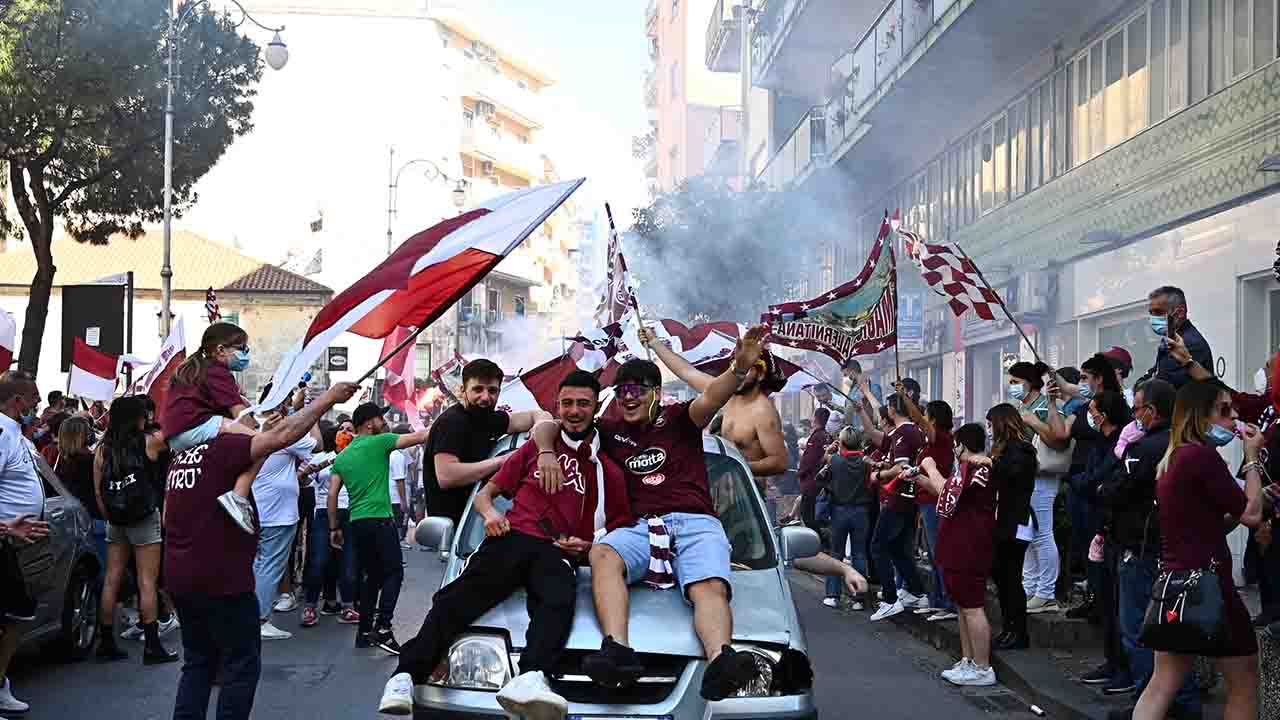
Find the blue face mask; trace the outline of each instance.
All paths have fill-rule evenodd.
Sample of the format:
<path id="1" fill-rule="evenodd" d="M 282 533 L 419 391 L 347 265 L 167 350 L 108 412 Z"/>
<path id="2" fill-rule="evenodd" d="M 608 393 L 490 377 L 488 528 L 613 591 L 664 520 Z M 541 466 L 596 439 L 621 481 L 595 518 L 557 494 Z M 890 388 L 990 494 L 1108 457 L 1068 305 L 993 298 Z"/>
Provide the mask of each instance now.
<path id="1" fill-rule="evenodd" d="M 1081 398 L 1086 399 L 1092 399 L 1095 394 L 1091 386 L 1087 384 L 1083 384 L 1079 386 L 1078 391 Z"/>
<path id="2" fill-rule="evenodd" d="M 1161 337 L 1166 337 L 1168 333 L 1168 320 L 1167 316 L 1158 316 L 1150 315 L 1149 320 L 1150 326 L 1154 334 Z"/>
<path id="3" fill-rule="evenodd" d="M 1206 440 L 1215 447 L 1222 447 L 1227 445 L 1237 438 L 1233 431 L 1218 425 L 1214 424 L 1209 426 L 1206 436 Z"/>
<path id="4" fill-rule="evenodd" d="M 21 425 L 26 426 L 32 425 L 36 422 L 37 416 L 34 407 L 20 416 L 19 420 Z"/>
<path id="5" fill-rule="evenodd" d="M 228 366 L 230 370 L 238 372 L 246 369 L 249 364 L 249 350 L 237 350 L 234 355 Z"/>
<path id="6" fill-rule="evenodd" d="M 1008 394 L 1010 398 L 1016 401 L 1021 401 L 1026 397 L 1027 392 L 1024 386 L 1020 383 L 1010 383 L 1008 386 Z"/>

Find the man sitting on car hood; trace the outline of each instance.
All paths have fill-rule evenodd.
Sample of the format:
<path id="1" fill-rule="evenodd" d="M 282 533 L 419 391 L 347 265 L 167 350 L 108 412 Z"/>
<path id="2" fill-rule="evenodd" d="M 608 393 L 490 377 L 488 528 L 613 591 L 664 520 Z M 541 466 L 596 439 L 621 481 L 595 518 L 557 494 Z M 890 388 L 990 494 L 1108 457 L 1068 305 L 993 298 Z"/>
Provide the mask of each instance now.
<path id="1" fill-rule="evenodd" d="M 575 370 L 560 383 L 558 399 L 560 430 L 552 448 L 542 452 L 530 441 L 506 459 L 495 476 L 475 496 L 474 507 L 485 518 L 485 539 L 471 556 L 462 574 L 435 594 L 431 608 L 418 635 L 403 646 L 398 668 L 387 684 L 379 708 L 382 713 L 405 715 L 412 713 L 412 685 L 425 683 L 454 640 L 479 618 L 523 586 L 527 591 L 530 622 L 520 663 L 521 674 L 500 690 L 496 700 L 511 714 L 534 718 L 563 718 L 567 712 L 567 700 L 552 691 L 547 681 L 570 634 L 576 597 L 575 562 L 585 561 L 594 541 L 614 529 L 632 523 L 623 470 L 603 452 L 594 424 L 601 386 L 592 374 Z M 544 491 L 537 465 L 543 454 L 556 463 L 566 481 L 554 495 Z M 493 506 L 496 494 L 514 499 L 512 508 L 505 516 Z"/>

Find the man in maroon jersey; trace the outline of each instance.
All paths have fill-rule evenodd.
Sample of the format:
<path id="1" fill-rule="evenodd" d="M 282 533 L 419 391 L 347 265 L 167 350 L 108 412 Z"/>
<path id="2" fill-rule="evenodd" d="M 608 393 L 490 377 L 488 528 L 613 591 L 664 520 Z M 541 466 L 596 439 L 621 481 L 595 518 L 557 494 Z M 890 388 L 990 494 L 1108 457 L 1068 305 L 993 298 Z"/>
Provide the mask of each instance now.
<path id="1" fill-rule="evenodd" d="M 686 600 L 693 606 L 695 630 L 704 647 L 708 662 L 700 693 L 707 700 L 722 700 L 749 683 L 757 673 L 753 658 L 731 649 L 732 626 L 730 575 L 731 546 L 713 507 L 703 453 L 702 432 L 761 358 L 766 327 L 753 327 L 739 340 L 729 369 L 713 381 L 694 401 L 661 407 L 661 372 L 653 361 L 634 359 L 621 366 L 615 380 L 623 421 L 598 421 L 604 449 L 625 470 L 632 509 L 639 522 L 612 531 L 590 548 L 595 608 L 605 637 L 601 650 L 584 660 L 584 669 L 598 684 L 616 688 L 632 683 L 643 669 L 635 652 L 627 644 L 629 601 L 627 585 L 644 581 L 657 588 L 680 587 Z M 550 491 L 557 490 L 564 478 L 553 448 L 559 425 L 545 420 L 532 433 L 539 449 L 539 469 Z"/>

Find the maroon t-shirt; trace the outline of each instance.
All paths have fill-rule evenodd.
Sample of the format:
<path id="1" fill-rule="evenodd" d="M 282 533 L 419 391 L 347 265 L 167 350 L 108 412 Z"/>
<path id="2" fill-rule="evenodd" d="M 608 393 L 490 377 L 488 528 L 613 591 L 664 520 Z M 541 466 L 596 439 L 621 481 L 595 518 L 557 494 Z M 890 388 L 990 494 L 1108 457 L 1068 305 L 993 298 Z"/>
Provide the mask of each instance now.
<path id="1" fill-rule="evenodd" d="M 949 475 L 937 502 L 939 523 L 936 559 L 939 566 L 955 571 L 986 572 L 991 568 L 996 511 L 997 489 L 991 481 L 990 468 L 970 463 L 963 463 Z"/>
<path id="2" fill-rule="evenodd" d="M 1219 572 L 1230 572 L 1232 557 L 1226 541 L 1223 520 L 1224 515 L 1240 516 L 1246 508 L 1247 498 L 1234 479 L 1226 463 L 1214 448 L 1196 444 L 1180 446 L 1172 455 L 1168 468 L 1157 480 L 1156 492 L 1160 523 L 1163 567 L 1168 570 L 1190 570 L 1207 567 L 1212 559 L 1218 560 Z"/>
<path id="3" fill-rule="evenodd" d="M 955 463 L 954 440 L 951 431 L 937 430 L 933 441 L 926 444 L 916 461 L 917 465 L 921 464 L 925 457 L 931 457 L 934 461 L 940 474 L 946 477 L 951 477 Z M 920 505 L 933 505 L 937 503 L 938 498 L 931 493 L 924 483 L 917 483 L 916 503 Z"/>
<path id="4" fill-rule="evenodd" d="M 920 456 L 927 443 L 927 436 L 913 423 L 908 422 L 896 428 L 887 435 L 888 452 L 885 459 L 891 463 L 912 466 Z M 884 500 L 882 507 L 887 510 L 901 512 L 913 510 L 913 503 L 911 499 L 903 497 L 896 488 L 883 496 Z"/>
<path id="5" fill-rule="evenodd" d="M 582 441 L 575 450 L 559 435 L 555 447 L 565 478 L 565 484 L 559 492 L 549 496 L 543 491 L 537 472 L 538 450 L 535 442 L 527 442 L 510 456 L 491 480 L 505 496 L 513 499 L 513 506 L 506 515 L 512 529 L 525 535 L 546 540 L 553 540 L 563 536 L 570 536 L 589 541 L 593 539 L 595 527 L 595 512 L 598 501 L 598 478 L 596 465 L 591 456 L 591 443 Z M 631 523 L 626 482 L 622 469 L 601 450 L 597 455 L 604 472 L 605 500 L 605 530 L 611 530 Z"/>
<path id="6" fill-rule="evenodd" d="M 257 537 L 244 532 L 218 506 L 216 498 L 234 487 L 237 476 L 252 465 L 251 447 L 252 436 L 240 434 L 221 434 L 211 443 L 197 446 L 174 456 L 169 466 L 166 488 L 164 521 L 165 531 L 165 588 L 173 594 L 196 594 L 224 596 L 253 592 L 255 587 L 252 566 L 257 547 Z"/>
<path id="7" fill-rule="evenodd" d="M 715 515 L 710 493 L 702 442 L 702 431 L 689 416 L 689 402 L 666 406 L 653 423 L 641 425 L 601 419 L 598 423 L 604 449 L 625 470 L 632 510 L 637 517 L 666 514 L 676 512 Z"/>
<path id="8" fill-rule="evenodd" d="M 229 416 L 230 407 L 246 403 L 236 380 L 227 367 L 212 361 L 207 368 L 204 384 L 191 385 L 175 382 L 168 389 L 160 416 L 162 431 L 165 437 L 169 438 L 197 427 L 213 416 Z"/>

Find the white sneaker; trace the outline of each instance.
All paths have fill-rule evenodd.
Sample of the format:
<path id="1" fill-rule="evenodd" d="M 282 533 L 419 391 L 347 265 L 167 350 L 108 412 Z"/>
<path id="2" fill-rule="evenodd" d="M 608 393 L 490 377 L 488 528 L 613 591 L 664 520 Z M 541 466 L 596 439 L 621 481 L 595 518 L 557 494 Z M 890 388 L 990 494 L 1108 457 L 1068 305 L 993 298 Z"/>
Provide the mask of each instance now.
<path id="1" fill-rule="evenodd" d="M 121 613 L 122 624 L 127 628 L 139 624 L 141 620 L 140 614 L 137 610 L 129 608 L 124 608 Z"/>
<path id="2" fill-rule="evenodd" d="M 127 640 L 139 640 L 143 638 L 145 634 L 141 622 L 135 622 L 121 632 L 120 637 Z"/>
<path id="3" fill-rule="evenodd" d="M 913 611 L 915 615 L 930 615 L 940 611 L 939 609 L 926 606 L 924 607 L 917 608 Z"/>
<path id="4" fill-rule="evenodd" d="M 929 622 L 938 622 L 958 619 L 958 614 L 953 611 L 947 611 L 943 610 L 935 613 L 925 619 Z"/>
<path id="5" fill-rule="evenodd" d="M 838 607 L 839 603 L 838 599 L 834 597 L 827 597 L 822 600 L 823 605 L 830 608 L 834 608 Z"/>
<path id="6" fill-rule="evenodd" d="M 400 673 L 391 677 L 386 684 L 379 706 L 379 713 L 395 715 L 410 715 L 413 711 L 413 683 L 411 675 L 407 673 Z"/>
<path id="7" fill-rule="evenodd" d="M 853 601 L 850 605 L 850 609 L 854 611 L 863 611 L 865 606 L 863 602 L 859 601 Z"/>
<path id="8" fill-rule="evenodd" d="M 297 608 L 297 601 L 291 593 L 282 593 L 276 602 L 273 607 L 273 611 L 284 613 L 291 612 Z"/>
<path id="9" fill-rule="evenodd" d="M 181 627 L 178 619 L 176 613 L 172 613 L 168 621 L 160 622 L 158 625 L 158 632 L 160 636 L 164 636 Z"/>
<path id="10" fill-rule="evenodd" d="M 958 680 L 963 677 L 970 671 L 969 669 L 973 662 L 971 659 L 966 657 L 959 661 L 951 668 L 942 672 L 941 677 L 945 680 L 954 684 L 958 684 Z"/>
<path id="11" fill-rule="evenodd" d="M 906 590 L 897 592 L 898 602 L 905 608 L 928 608 L 928 597 L 916 596 Z"/>
<path id="12" fill-rule="evenodd" d="M 292 633 L 280 629 L 276 627 L 270 622 L 266 622 L 261 625 L 260 630 L 260 636 L 262 640 L 286 640 L 292 638 Z"/>
<path id="13" fill-rule="evenodd" d="M 239 497 L 232 491 L 227 491 L 217 498 L 219 505 L 244 532 L 252 535 L 256 533 L 254 514 L 252 506 L 247 499 Z"/>
<path id="14" fill-rule="evenodd" d="M 870 621 L 875 622 L 883 620 L 902 613 L 906 610 L 900 600 L 891 605 L 887 603 L 881 602 L 876 612 L 871 616 Z"/>
<path id="15" fill-rule="evenodd" d="M 954 683 L 961 686 L 980 687 L 993 686 L 997 684 L 996 676 L 993 668 L 989 667 L 981 668 L 971 663 L 967 674 Z"/>
<path id="16" fill-rule="evenodd" d="M 1045 599 L 1037 596 L 1032 598 L 1028 601 L 1026 612 L 1030 614 L 1036 614 L 1048 612 L 1056 612 L 1060 609 L 1058 602 L 1054 599 Z"/>
<path id="17" fill-rule="evenodd" d="M 3 685 L 0 685 L 0 711 L 5 711 L 15 713 L 22 713 L 28 711 L 30 706 L 14 697 L 11 691 L 9 679 L 6 677 Z"/>
<path id="18" fill-rule="evenodd" d="M 498 692 L 497 701 L 509 714 L 529 720 L 563 720 L 567 713 L 568 705 L 565 699 L 551 690 L 542 671 L 532 671 L 521 674 L 508 683 Z"/>

